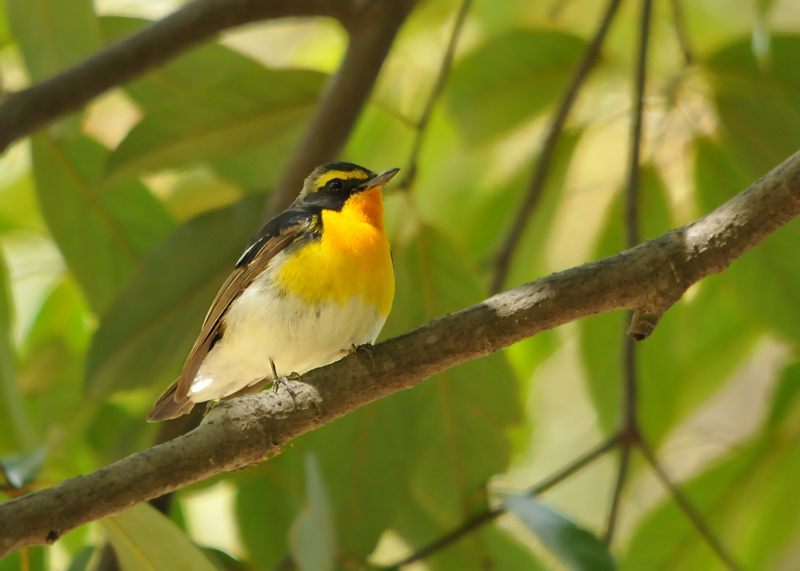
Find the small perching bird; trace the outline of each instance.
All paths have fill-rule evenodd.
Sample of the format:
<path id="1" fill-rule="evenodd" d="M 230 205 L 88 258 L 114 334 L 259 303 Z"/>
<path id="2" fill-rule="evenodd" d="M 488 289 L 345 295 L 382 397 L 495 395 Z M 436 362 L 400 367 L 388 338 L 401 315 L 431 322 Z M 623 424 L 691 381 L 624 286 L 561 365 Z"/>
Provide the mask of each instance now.
<path id="1" fill-rule="evenodd" d="M 245 251 L 212 302 L 197 339 L 177 380 L 161 395 L 146 418 L 151 421 L 167 420 L 189 413 L 195 404 L 249 392 L 269 383 L 336 361 L 357 346 L 374 342 L 386 320 L 394 297 L 394 277 L 389 244 L 384 230 L 382 188 L 399 170 L 395 168 L 378 174 L 352 163 L 338 162 L 318 167 L 307 177 L 300 195 L 289 208 L 265 224 Z"/>

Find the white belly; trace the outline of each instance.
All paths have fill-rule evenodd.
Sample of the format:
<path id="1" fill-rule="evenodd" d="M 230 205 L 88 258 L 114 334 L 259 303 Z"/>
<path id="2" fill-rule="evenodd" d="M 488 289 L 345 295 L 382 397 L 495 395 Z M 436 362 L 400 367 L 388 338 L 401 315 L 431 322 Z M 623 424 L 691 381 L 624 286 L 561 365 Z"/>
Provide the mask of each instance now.
<path id="1" fill-rule="evenodd" d="M 272 375 L 270 360 L 274 361 L 278 374 L 282 376 L 293 372 L 301 374 L 311 369 L 328 364 L 341 358 L 355 345 L 374 342 L 386 319 L 376 308 L 355 297 L 343 305 L 332 302 L 326 302 L 309 308 L 306 302 L 290 294 L 278 297 L 272 288 L 263 282 L 256 281 L 232 303 L 224 319 L 225 327 L 222 338 L 211 350 L 204 360 L 191 386 L 189 397 L 194 402 L 203 402 L 229 395 Z"/>

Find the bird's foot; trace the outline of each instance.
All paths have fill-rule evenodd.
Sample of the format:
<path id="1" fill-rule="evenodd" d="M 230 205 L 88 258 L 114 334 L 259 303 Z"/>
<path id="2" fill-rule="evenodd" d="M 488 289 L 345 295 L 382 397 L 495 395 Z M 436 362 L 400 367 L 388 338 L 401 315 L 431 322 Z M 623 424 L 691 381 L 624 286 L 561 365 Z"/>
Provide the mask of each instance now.
<path id="1" fill-rule="evenodd" d="M 371 343 L 366 343 L 358 345 L 354 344 L 351 345 L 350 354 L 354 354 L 358 355 L 359 359 L 362 357 L 366 358 L 369 363 L 369 368 L 374 368 L 375 346 Z"/>
<path id="2" fill-rule="evenodd" d="M 287 375 L 278 375 L 274 361 L 270 358 L 270 363 L 272 371 L 273 392 L 277 393 L 282 385 L 285 388 L 292 398 L 294 398 L 295 394 L 290 385 L 290 381 L 298 381 L 301 379 L 301 375 L 295 372 L 292 372 Z"/>

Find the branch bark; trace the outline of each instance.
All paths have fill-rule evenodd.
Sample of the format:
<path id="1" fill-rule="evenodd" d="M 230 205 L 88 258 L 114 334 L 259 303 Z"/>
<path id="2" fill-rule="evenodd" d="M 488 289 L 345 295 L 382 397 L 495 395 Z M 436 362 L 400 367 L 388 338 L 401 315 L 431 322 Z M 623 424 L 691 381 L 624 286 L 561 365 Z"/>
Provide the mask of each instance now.
<path id="1" fill-rule="evenodd" d="M 17 498 L 0 505 L 0 556 L 31 544 L 51 543 L 70 529 L 221 472 L 244 468 L 279 452 L 288 441 L 379 398 L 416 385 L 432 375 L 464 362 L 490 353 L 545 330 L 593 314 L 625 309 L 641 312 L 657 307 L 662 311 L 678 300 L 689 286 L 708 275 L 723 271 L 729 264 L 800 213 L 800 151 L 739 194 L 703 218 L 619 254 L 557 273 L 492 297 L 376 346 L 372 355 L 355 354 L 329 366 L 312 371 L 291 386 L 295 394 L 265 392 L 224 402 L 212 410 L 197 429 L 173 440 L 128 457 L 95 472 L 65 481 L 55 487 Z"/>
<path id="2" fill-rule="evenodd" d="M 8 95 L 0 105 L 0 153 L 13 142 L 64 115 L 77 110 L 97 96 L 165 62 L 186 50 L 224 30 L 259 20 L 295 16 L 330 16 L 345 22 L 351 21 L 360 10 L 361 3 L 356 0 L 193 0 L 169 16 L 126 38 L 114 43 L 71 68 L 22 91 Z M 385 2 L 387 6 L 407 4 L 403 1 Z"/>

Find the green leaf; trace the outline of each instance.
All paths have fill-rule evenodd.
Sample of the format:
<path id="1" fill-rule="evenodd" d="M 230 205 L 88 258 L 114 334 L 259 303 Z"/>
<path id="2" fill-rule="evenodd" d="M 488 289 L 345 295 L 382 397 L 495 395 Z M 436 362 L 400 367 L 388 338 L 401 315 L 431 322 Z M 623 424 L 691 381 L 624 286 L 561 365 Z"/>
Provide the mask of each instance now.
<path id="1" fill-rule="evenodd" d="M 362 561 L 369 557 L 383 533 L 402 519 L 401 514 L 409 509 L 422 510 L 435 524 L 431 533 L 440 533 L 469 515 L 476 506 L 485 506 L 485 485 L 488 478 L 508 465 L 511 448 L 508 433 L 520 417 L 519 387 L 503 355 L 496 354 L 435 377 L 419 387 L 378 401 L 294 441 L 293 447 L 242 479 L 237 498 L 237 512 L 245 545 L 259 568 L 272 568 L 287 552 L 285 529 L 304 502 L 303 461 L 306 454 L 313 453 L 319 459 L 335 519 L 339 549 L 342 556 Z M 397 279 L 397 294 L 385 337 L 423 323 L 428 319 L 482 298 L 476 278 L 464 264 L 464 257 L 440 234 L 425 227 L 411 244 L 395 247 L 393 254 Z M 467 541 L 458 547 L 459 557 L 469 557 L 478 562 L 486 554 L 484 542 Z M 250 515 L 266 509 L 273 515 L 269 521 Z M 404 538 L 415 532 L 415 528 L 396 529 Z"/>
<path id="2" fill-rule="evenodd" d="M 424 561 L 425 568 L 431 571 L 482 571 L 489 569 L 500 571 L 546 571 L 552 567 L 543 563 L 530 549 L 497 525 L 487 525 L 477 529 L 459 541 L 428 557 Z M 412 505 L 408 509 L 404 509 L 398 527 L 403 530 L 404 539 L 412 545 L 424 546 L 443 535 L 441 525 L 431 518 L 428 514 Z"/>
<path id="3" fill-rule="evenodd" d="M 590 532 L 579 526 L 563 513 L 527 494 L 505 494 L 502 496 L 505 507 L 519 518 L 566 567 L 573 571 L 609 571 L 617 568 L 606 545 Z"/>
<path id="4" fill-rule="evenodd" d="M 8 484 L 15 488 L 20 489 L 34 481 L 47 455 L 47 448 L 41 447 L 28 453 L 2 458 L 0 458 L 0 471 L 2 471 Z"/>
<path id="5" fill-rule="evenodd" d="M 754 178 L 765 173 L 800 147 L 800 68 L 795 64 L 800 58 L 800 35 L 776 34 L 771 37 L 769 52 L 769 65 L 764 68 L 753 54 L 749 39 L 742 38 L 718 50 L 704 63 L 712 89 L 725 147 L 732 151 L 741 170 Z"/>
<path id="6" fill-rule="evenodd" d="M 115 551 L 122 571 L 138 571 L 145 569 L 169 571 L 180 569 L 196 571 L 215 571 L 214 567 L 203 554 L 175 524 L 149 504 L 143 503 L 117 515 L 102 520 L 102 524 Z"/>
<path id="7" fill-rule="evenodd" d="M 289 531 L 289 546 L 292 557 L 301 571 L 332 571 L 335 565 L 336 549 L 336 537 L 331 506 L 325 489 L 325 485 L 319 462 L 313 454 L 306 456 L 306 492 L 307 502 L 304 508 L 295 519 Z"/>
<path id="8" fill-rule="evenodd" d="M 749 317 L 752 321 L 768 327 L 795 344 L 800 344 L 800 321 L 796 317 L 800 312 L 800 266 L 794 262 L 797 255 L 797 245 L 800 241 L 800 223 L 794 220 L 779 230 L 732 264 L 720 278 L 738 302 L 739 312 Z M 704 210 L 710 210 L 744 189 L 752 183 L 755 177 L 749 174 L 731 146 L 700 138 L 697 142 L 697 155 L 695 165 L 695 181 L 699 200 Z"/>
<path id="9" fill-rule="evenodd" d="M 798 395 L 800 395 L 800 363 L 793 363 L 785 368 L 778 379 L 775 392 L 772 403 L 772 407 L 767 417 L 766 424 L 766 429 L 775 429 L 781 425 L 795 408 Z"/>
<path id="10" fill-rule="evenodd" d="M 315 104 L 325 76 L 317 72 L 294 70 L 263 70 L 256 73 L 240 74 L 210 86 L 193 91 L 186 96 L 147 113 L 138 124 L 134 126 L 110 157 L 108 167 L 113 176 L 169 168 L 181 167 L 214 159 L 228 159 L 266 145 L 282 147 L 287 138 L 294 140 L 298 135 Z M 272 160 L 268 154 L 261 160 Z"/>
<path id="11" fill-rule="evenodd" d="M 144 109 L 149 112 L 165 105 L 172 105 L 195 92 L 206 89 L 213 84 L 232 78 L 269 72 L 260 63 L 216 42 L 207 42 L 172 59 L 139 78 L 124 85 L 123 89 Z M 119 16 L 105 16 L 98 19 L 101 31 L 106 44 L 134 34 L 153 22 L 139 18 Z"/>
<path id="12" fill-rule="evenodd" d="M 104 395 L 120 389 L 166 383 L 170 377 L 177 374 L 197 334 L 208 307 L 219 287 L 233 268 L 236 260 L 257 228 L 263 212 L 263 196 L 254 196 L 227 207 L 200 216 L 177 228 L 145 258 L 141 266 L 103 316 L 89 352 L 87 389 L 91 394 Z"/>
<path id="13" fill-rule="evenodd" d="M 172 222 L 161 204 L 138 181 L 125 181 L 110 185 L 104 184 L 101 176 L 107 153 L 104 147 L 85 137 L 59 141 L 44 133 L 34 137 L 32 142 L 33 164 L 39 200 L 46 221 L 68 264 L 81 286 L 95 312 L 100 313 L 105 309 L 138 264 L 141 258 L 171 227 Z"/>
<path id="14" fill-rule="evenodd" d="M 479 144 L 504 133 L 544 111 L 563 91 L 584 47 L 584 42 L 578 37 L 561 32 L 541 29 L 537 30 L 513 30 L 492 37 L 476 50 L 466 56 L 454 66 L 446 94 L 446 101 L 457 125 L 472 144 Z"/>
<path id="15" fill-rule="evenodd" d="M 797 514 L 800 510 L 800 496 L 795 492 L 800 478 L 800 448 L 796 445 L 800 432 L 800 401 L 795 394 L 786 402 L 780 403 L 789 396 L 780 387 L 773 395 L 772 410 L 782 409 L 780 420 L 771 414 L 764 428 L 751 442 L 740 443 L 728 454 L 714 462 L 700 473 L 680 485 L 684 493 L 712 531 L 743 569 L 780 569 L 791 559 L 786 557 L 795 551 L 800 530 Z M 680 569 L 684 571 L 704 571 L 721 568 L 718 558 L 668 495 L 642 520 L 633 533 L 628 552 L 622 562 L 622 570 L 637 571 L 643 569 Z"/>
<path id="16" fill-rule="evenodd" d="M 4 257 L 0 249 L 0 396 L 0 427 L 2 433 L 10 436 L 0 450 L 26 450 L 34 447 L 35 439 L 33 430 L 28 419 L 23 399 L 19 389 L 16 371 L 16 352 L 12 338 L 13 314 L 10 284 Z"/>
<path id="17" fill-rule="evenodd" d="M 101 42 L 92 0 L 71 0 L 67 2 L 60 0 L 6 0 L 6 8 L 10 28 L 20 48 L 32 80 L 38 81 L 54 74 L 76 63 L 99 48 Z"/>
<path id="18" fill-rule="evenodd" d="M 738 301 L 724 285 L 727 275 L 702 283 L 696 297 L 679 301 L 663 316 L 651 339 L 637 347 L 640 396 L 640 417 L 643 429 L 653 443 L 657 443 L 683 418 L 697 406 L 732 373 L 736 366 L 746 358 L 758 337 L 758 331 L 740 310 Z M 589 317 L 580 322 L 580 346 L 590 394 L 602 427 L 609 432 L 615 429 L 621 420 L 622 387 L 621 346 L 626 319 L 624 312 Z M 673 225 L 662 180 L 655 168 L 649 167 L 643 171 L 640 200 L 644 239 L 662 234 Z M 624 249 L 622 207 L 620 194 L 610 209 L 596 251 L 597 258 Z"/>

